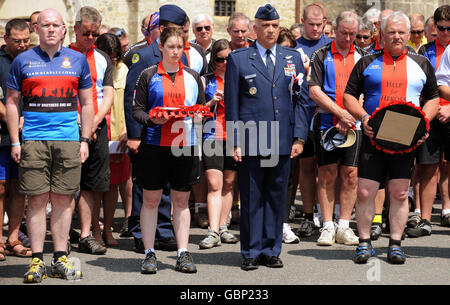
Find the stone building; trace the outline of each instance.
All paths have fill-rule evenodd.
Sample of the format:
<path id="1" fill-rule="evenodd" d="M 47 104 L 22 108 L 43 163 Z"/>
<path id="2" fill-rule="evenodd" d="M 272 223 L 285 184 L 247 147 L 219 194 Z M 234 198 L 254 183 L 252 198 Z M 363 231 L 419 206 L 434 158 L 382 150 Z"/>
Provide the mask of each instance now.
<path id="1" fill-rule="evenodd" d="M 0 0 L 0 27 L 4 26 L 8 19 L 15 17 L 29 17 L 32 12 L 51 7 L 61 12 L 68 29 L 66 42 L 71 42 L 74 38 L 73 26 L 76 13 L 80 7 L 87 5 L 96 7 L 103 16 L 103 23 L 113 27 L 124 28 L 129 34 L 131 42 L 141 40 L 140 26 L 141 20 L 147 15 L 158 10 L 161 5 L 169 3 L 176 4 L 183 8 L 191 18 L 200 13 L 205 13 L 214 17 L 216 30 L 214 38 L 228 38 L 226 27 L 229 15 L 233 11 L 243 12 L 252 19 L 258 7 L 265 4 L 270 3 L 277 8 L 281 18 L 281 26 L 288 26 L 301 20 L 303 8 L 316 0 L 208 0 L 173 0 L 169 1 L 161 0 Z M 435 9 L 439 6 L 449 2 L 446 0 L 342 0 L 338 1 L 332 0 L 322 0 L 321 2 L 327 7 L 329 18 L 334 19 L 340 10 L 354 9 L 358 14 L 362 14 L 372 6 L 382 9 L 389 8 L 403 11 L 407 14 L 418 12 L 422 13 L 426 18 L 432 15 Z"/>

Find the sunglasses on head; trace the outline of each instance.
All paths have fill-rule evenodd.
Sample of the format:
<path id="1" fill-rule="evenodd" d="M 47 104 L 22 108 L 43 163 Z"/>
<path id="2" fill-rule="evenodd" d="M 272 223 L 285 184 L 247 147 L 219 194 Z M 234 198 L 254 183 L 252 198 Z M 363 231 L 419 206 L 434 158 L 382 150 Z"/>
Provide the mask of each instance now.
<path id="1" fill-rule="evenodd" d="M 440 31 L 446 31 L 444 30 L 450 31 L 450 27 L 440 26 L 441 25 L 436 25 L 437 29 Z"/>
<path id="2" fill-rule="evenodd" d="M 99 36 L 101 35 L 97 32 L 86 32 L 81 34 L 83 35 L 81 36 L 89 37 L 91 34 L 93 38 L 94 36 L 94 38 Z"/>
<path id="3" fill-rule="evenodd" d="M 229 58 L 227 57 L 223 57 L 225 58 L 220 57 L 217 57 L 216 60 L 217 63 L 223 63 Z"/>
<path id="4" fill-rule="evenodd" d="M 416 31 L 410 31 L 411 34 L 415 34 L 419 35 L 423 33 L 425 31 L 423 30 L 420 30 Z"/>
<path id="5" fill-rule="evenodd" d="M 362 38 L 366 40 L 370 38 L 370 36 L 368 35 L 358 35 L 360 34 L 356 35 L 356 39 L 361 39 Z"/>
<path id="6" fill-rule="evenodd" d="M 204 28 L 205 30 L 206 31 L 210 31 L 211 27 L 209 26 L 200 26 L 195 28 L 197 32 L 201 32 Z"/>
<path id="7" fill-rule="evenodd" d="M 126 34 L 125 30 L 123 29 L 121 29 L 114 34 L 114 35 L 120 38 L 122 35 Z"/>

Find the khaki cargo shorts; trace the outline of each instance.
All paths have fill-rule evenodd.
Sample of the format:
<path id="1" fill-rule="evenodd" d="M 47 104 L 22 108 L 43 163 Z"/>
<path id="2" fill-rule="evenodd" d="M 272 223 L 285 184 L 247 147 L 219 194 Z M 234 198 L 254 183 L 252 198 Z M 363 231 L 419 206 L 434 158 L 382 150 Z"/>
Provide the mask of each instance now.
<path id="1" fill-rule="evenodd" d="M 21 152 L 21 160 L 19 166 L 19 170 L 20 192 L 25 195 L 38 195 L 50 192 L 65 195 L 75 194 L 79 188 L 81 174 L 80 143 L 76 141 L 24 141 Z"/>

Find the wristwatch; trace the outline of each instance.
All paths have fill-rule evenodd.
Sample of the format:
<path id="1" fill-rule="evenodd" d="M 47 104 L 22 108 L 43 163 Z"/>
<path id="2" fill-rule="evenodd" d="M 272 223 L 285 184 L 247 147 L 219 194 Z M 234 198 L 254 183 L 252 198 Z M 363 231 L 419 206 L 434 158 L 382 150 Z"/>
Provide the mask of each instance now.
<path id="1" fill-rule="evenodd" d="M 92 140 L 89 138 L 84 137 L 80 137 L 80 142 L 87 142 L 85 143 L 91 144 Z"/>

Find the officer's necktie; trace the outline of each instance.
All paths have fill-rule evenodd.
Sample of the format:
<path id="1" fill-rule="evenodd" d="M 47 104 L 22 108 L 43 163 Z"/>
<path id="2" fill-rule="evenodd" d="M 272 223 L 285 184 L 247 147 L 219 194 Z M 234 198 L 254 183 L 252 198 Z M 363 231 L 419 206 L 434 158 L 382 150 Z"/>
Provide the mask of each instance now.
<path id="1" fill-rule="evenodd" d="M 272 60 L 270 54 L 271 56 L 271 51 L 272 50 L 268 49 L 266 51 L 266 64 L 268 71 L 269 74 L 271 78 L 273 78 L 274 72 L 274 64 Z"/>

